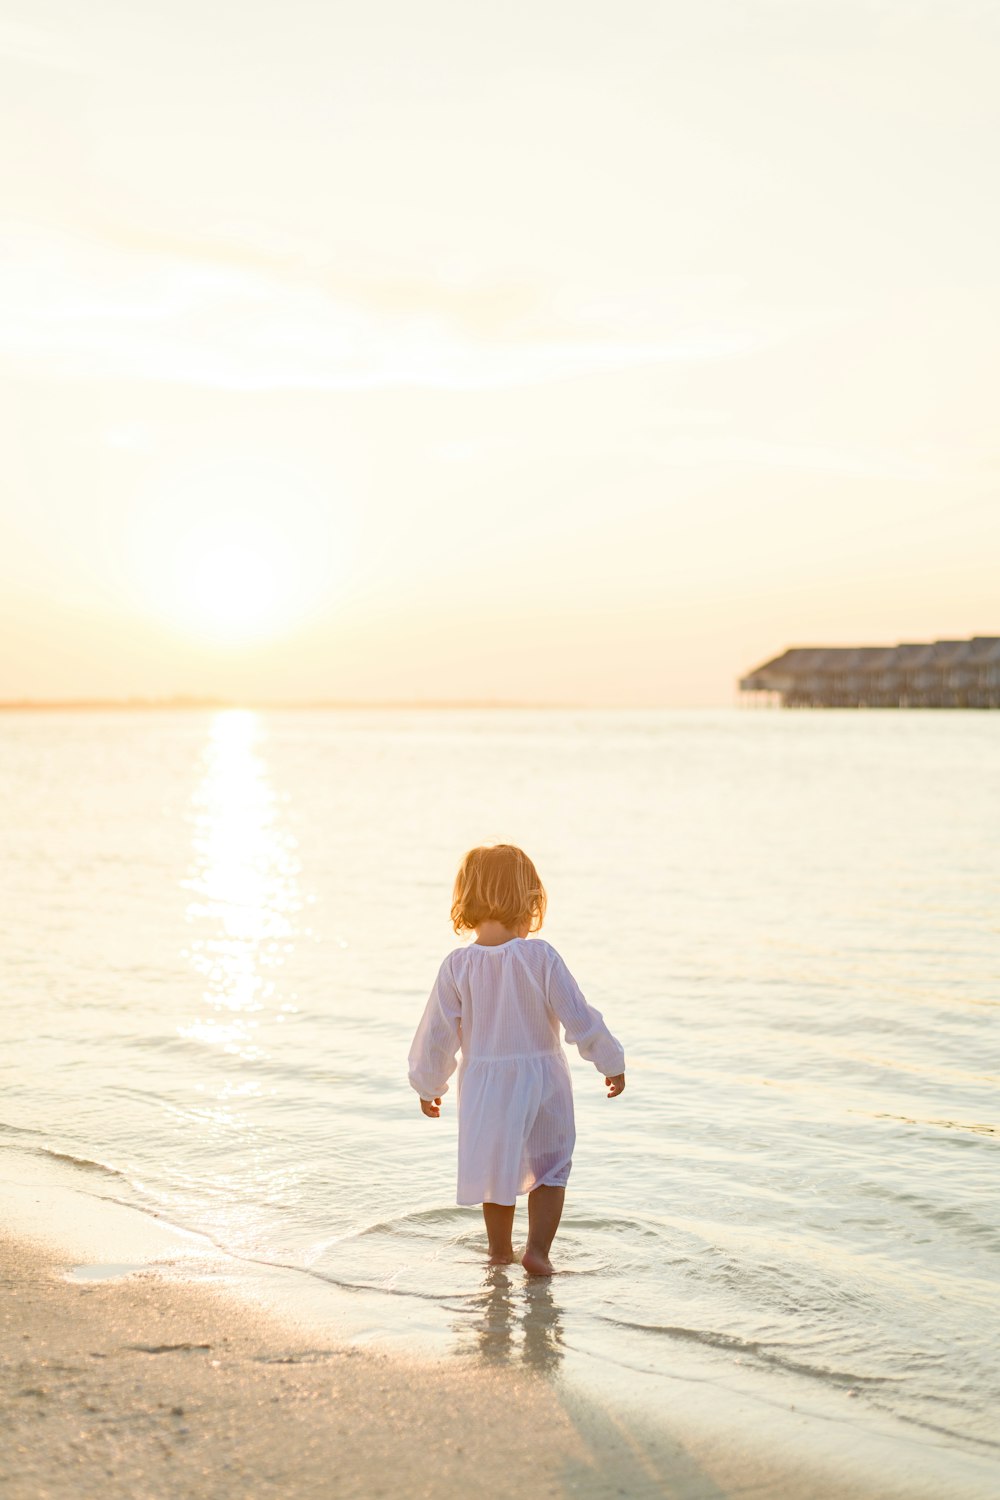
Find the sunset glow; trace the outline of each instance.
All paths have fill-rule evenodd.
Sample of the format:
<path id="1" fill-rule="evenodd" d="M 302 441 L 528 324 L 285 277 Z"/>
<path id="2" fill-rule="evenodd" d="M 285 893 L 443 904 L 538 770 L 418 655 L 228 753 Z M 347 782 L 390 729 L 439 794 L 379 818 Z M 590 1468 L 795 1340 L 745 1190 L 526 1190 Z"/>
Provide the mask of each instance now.
<path id="1" fill-rule="evenodd" d="M 267 547 L 262 539 L 229 532 L 225 526 L 206 526 L 179 540 L 175 555 L 151 568 L 153 597 L 168 622 L 179 630 L 210 642 L 237 645 L 268 639 L 286 628 L 295 615 L 294 561 Z"/>
<path id="2" fill-rule="evenodd" d="M 337 591 L 343 587 L 351 530 L 316 487 L 302 484 L 293 468 L 274 464 L 255 466 L 238 454 L 206 458 L 181 468 L 168 465 L 154 476 L 130 520 L 127 577 L 133 592 L 133 606 L 141 619 L 159 624 L 182 647 L 184 642 L 225 650 L 248 648 L 281 640 L 336 602 Z"/>
<path id="3" fill-rule="evenodd" d="M 971 0 L 940 8 L 889 0 L 732 5 L 512 6 L 500 35 L 488 12 L 430 1 L 417 23 L 401 0 L 353 10 L 254 0 L 239 13 L 150 4 L 123 21 L 119 6 L 54 3 L 0 33 L 2 135 L 17 146 L 5 181 L 0 272 L 0 376 L 7 408 L 0 507 L 0 628 L 19 645 L 0 660 L 0 699 L 189 694 L 262 700 L 494 700 L 664 706 L 731 704 L 738 675 L 787 646 L 960 638 L 995 632 L 1000 536 L 994 441 L 1000 211 L 994 191 L 996 17 Z"/>

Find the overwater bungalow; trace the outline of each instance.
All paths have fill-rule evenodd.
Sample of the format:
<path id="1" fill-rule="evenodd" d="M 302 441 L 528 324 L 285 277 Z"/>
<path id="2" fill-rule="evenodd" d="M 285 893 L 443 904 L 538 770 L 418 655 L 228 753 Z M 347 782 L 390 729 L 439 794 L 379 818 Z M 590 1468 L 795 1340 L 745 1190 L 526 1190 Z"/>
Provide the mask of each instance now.
<path id="1" fill-rule="evenodd" d="M 927 644 L 903 643 L 895 646 L 829 647 L 793 647 L 755 669 L 739 680 L 740 693 L 749 701 L 777 703 L 785 707 L 844 707 L 1000 708 L 1000 636 L 979 636 L 966 640 L 943 640 Z"/>

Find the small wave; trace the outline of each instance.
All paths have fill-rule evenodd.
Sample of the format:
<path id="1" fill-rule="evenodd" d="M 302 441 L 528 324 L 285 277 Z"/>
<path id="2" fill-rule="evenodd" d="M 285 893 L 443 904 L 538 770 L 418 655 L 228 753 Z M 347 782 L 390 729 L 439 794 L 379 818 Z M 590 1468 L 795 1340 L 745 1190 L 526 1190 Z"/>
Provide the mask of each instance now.
<path id="1" fill-rule="evenodd" d="M 100 1161 L 66 1152 L 62 1152 L 42 1146 L 26 1146 L 21 1148 L 30 1154 L 65 1163 L 75 1167 L 82 1171 L 103 1175 L 110 1178 L 128 1181 L 125 1173 Z"/>
<path id="2" fill-rule="evenodd" d="M 754 1358 L 760 1362 L 787 1372 L 804 1375 L 831 1384 L 850 1388 L 863 1387 L 867 1389 L 897 1383 L 896 1377 L 864 1375 L 848 1371 L 838 1371 L 790 1358 L 775 1351 L 772 1345 L 710 1330 L 693 1329 L 678 1325 L 655 1325 L 598 1315 L 601 1320 L 623 1328 L 682 1340 Z"/>
<path id="3" fill-rule="evenodd" d="M 988 1452 L 1000 1452 L 1000 1441 L 946 1425 L 929 1421 L 925 1418 L 912 1415 L 905 1412 L 893 1411 L 893 1415 L 903 1422 L 921 1429 L 956 1441 L 965 1445 L 971 1445 Z"/>
<path id="4" fill-rule="evenodd" d="M 571 1223 L 566 1225 L 572 1232 L 589 1230 L 613 1234 L 617 1240 L 628 1234 L 643 1239 L 653 1239 L 659 1241 L 671 1241 L 675 1231 L 669 1226 L 639 1215 L 625 1213 L 608 1216 L 574 1212 Z"/>
<path id="5" fill-rule="evenodd" d="M 892 1187 L 873 1182 L 858 1185 L 858 1191 L 870 1197 L 876 1197 L 894 1204 L 902 1205 L 905 1210 L 919 1215 L 952 1232 L 958 1237 L 995 1251 L 1000 1251 L 1000 1232 L 994 1224 L 981 1220 L 960 1205 L 937 1203 L 914 1192 L 902 1192 Z"/>
<path id="6" fill-rule="evenodd" d="M 458 1290 L 428 1292 L 388 1285 L 383 1281 L 339 1277 L 310 1265 L 233 1248 L 217 1236 L 203 1228 L 192 1228 L 181 1219 L 156 1206 L 107 1193 L 98 1195 L 103 1200 L 143 1214 L 184 1234 L 196 1237 L 212 1247 L 230 1263 L 287 1272 L 313 1279 L 349 1292 L 376 1293 L 393 1297 L 413 1298 L 422 1301 L 437 1303 L 445 1307 L 460 1307 L 474 1300 L 477 1293 Z M 119 1177 L 125 1175 L 97 1164 L 98 1168 Z M 447 1210 L 426 1210 L 425 1215 L 446 1214 Z M 343 1238 L 348 1241 L 355 1236 L 348 1235 Z M 360 1234 L 373 1232 L 365 1229 Z"/>
<path id="7" fill-rule="evenodd" d="M 457 1207 L 438 1207 L 404 1213 L 357 1230 L 343 1237 L 344 1240 L 357 1239 L 380 1233 L 395 1233 L 412 1226 L 431 1225 L 458 1222 L 463 1223 L 471 1211 L 462 1209 Z"/>

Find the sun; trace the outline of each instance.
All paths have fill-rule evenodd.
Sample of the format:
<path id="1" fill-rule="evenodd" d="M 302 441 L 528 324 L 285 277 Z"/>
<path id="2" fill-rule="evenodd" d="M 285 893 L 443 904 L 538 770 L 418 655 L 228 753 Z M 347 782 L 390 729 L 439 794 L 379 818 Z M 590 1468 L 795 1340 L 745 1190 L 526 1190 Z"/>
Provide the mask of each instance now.
<path id="1" fill-rule="evenodd" d="M 220 518 L 188 519 L 167 538 L 143 569 L 146 604 L 174 630 L 212 645 L 234 646 L 255 644 L 273 639 L 294 623 L 300 612 L 296 588 L 295 556 L 280 529 L 253 517 L 230 515 Z"/>
<path id="2" fill-rule="evenodd" d="M 215 465 L 198 472 L 167 476 L 134 515 L 132 531 L 132 583 L 144 614 L 154 616 L 175 635 L 210 646 L 238 648 L 266 643 L 286 636 L 311 616 L 329 608 L 344 569 L 346 527 L 336 526 L 340 544 L 335 546 L 334 505 L 302 484 L 297 474 L 260 465 L 254 470 L 246 460 L 238 464 Z"/>
<path id="3" fill-rule="evenodd" d="M 178 611 L 186 623 L 198 633 L 223 643 L 239 643 L 263 640 L 279 632 L 291 614 L 292 581 L 288 576 L 289 568 L 276 537 L 267 546 L 263 538 L 238 533 L 227 535 L 195 532 L 189 539 L 185 569 L 177 591 Z"/>

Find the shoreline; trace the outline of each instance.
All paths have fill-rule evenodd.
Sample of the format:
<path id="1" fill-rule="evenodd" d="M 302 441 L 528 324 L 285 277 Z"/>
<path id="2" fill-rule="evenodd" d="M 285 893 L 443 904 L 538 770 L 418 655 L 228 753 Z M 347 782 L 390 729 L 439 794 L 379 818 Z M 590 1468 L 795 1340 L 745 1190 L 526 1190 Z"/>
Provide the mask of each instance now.
<path id="1" fill-rule="evenodd" d="M 0 1335 L 5 1435 L 0 1462 L 5 1495 L 21 1500 L 47 1496 L 278 1496 L 331 1494 L 350 1496 L 373 1495 L 401 1487 L 416 1495 L 464 1492 L 497 1465 L 498 1495 L 508 1481 L 523 1489 L 538 1481 L 540 1455 L 533 1442 L 505 1442 L 511 1423 L 527 1434 L 546 1426 L 543 1469 L 553 1485 L 534 1492 L 557 1494 L 557 1472 L 574 1461 L 571 1426 L 538 1382 L 509 1380 L 497 1372 L 433 1371 L 433 1387 L 426 1372 L 404 1361 L 352 1348 L 314 1349 L 293 1331 L 211 1286 L 169 1282 L 151 1270 L 101 1282 L 71 1281 L 62 1258 L 51 1247 L 0 1236 L 0 1276 L 8 1309 Z"/>
<path id="2" fill-rule="evenodd" d="M 31 1172 L 20 1182 L 0 1178 L 0 1281 L 7 1295 L 0 1330 L 0 1403 L 7 1413 L 0 1465 L 7 1500 L 219 1497 L 376 1496 L 405 1488 L 416 1496 L 464 1495 L 473 1487 L 481 1496 L 668 1496 L 676 1500 L 938 1500 L 983 1500 L 995 1493 L 996 1467 L 918 1443 L 905 1464 L 892 1447 L 841 1423 L 758 1405 L 752 1412 L 724 1387 L 700 1392 L 682 1379 L 655 1386 L 655 1400 L 633 1408 L 616 1401 L 607 1368 L 590 1387 L 543 1367 L 378 1348 L 356 1329 L 311 1326 L 303 1305 L 242 1282 L 225 1256 L 190 1235 L 115 1203 L 81 1194 Z"/>

